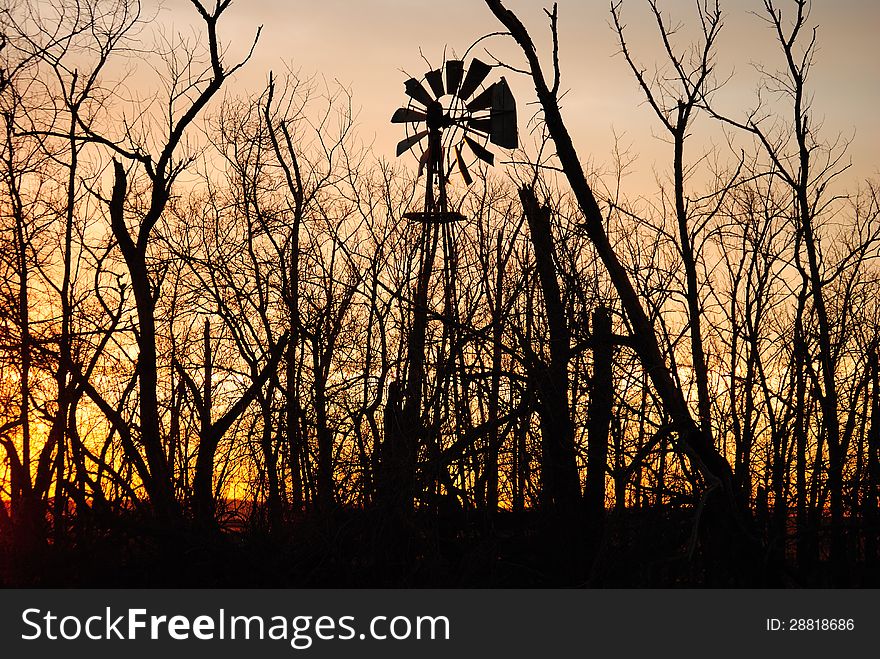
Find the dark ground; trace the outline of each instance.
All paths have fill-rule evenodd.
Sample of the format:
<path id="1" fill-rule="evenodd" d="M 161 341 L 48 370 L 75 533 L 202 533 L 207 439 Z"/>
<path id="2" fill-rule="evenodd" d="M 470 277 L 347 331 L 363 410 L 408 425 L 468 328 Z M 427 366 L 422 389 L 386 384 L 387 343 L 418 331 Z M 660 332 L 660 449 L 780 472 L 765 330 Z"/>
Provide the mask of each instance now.
<path id="1" fill-rule="evenodd" d="M 371 511 L 339 511 L 328 517 L 299 519 L 275 535 L 244 526 L 234 531 L 156 530 L 137 520 L 116 520 L 112 527 L 73 530 L 57 543 L 37 543 L 26 548 L 0 536 L 0 585 L 7 587 L 478 587 L 701 587 L 707 584 L 707 558 L 694 534 L 692 510 L 645 508 L 610 515 L 602 544 L 590 550 L 580 548 L 591 540 L 550 528 L 548 521 L 536 512 L 440 516 L 418 514 L 406 524 L 392 525 L 388 518 Z M 761 575 L 747 585 L 776 587 L 833 586 L 830 567 L 821 558 L 808 573 L 785 567 L 781 574 Z M 854 561 L 846 586 L 877 586 L 877 574 Z"/>

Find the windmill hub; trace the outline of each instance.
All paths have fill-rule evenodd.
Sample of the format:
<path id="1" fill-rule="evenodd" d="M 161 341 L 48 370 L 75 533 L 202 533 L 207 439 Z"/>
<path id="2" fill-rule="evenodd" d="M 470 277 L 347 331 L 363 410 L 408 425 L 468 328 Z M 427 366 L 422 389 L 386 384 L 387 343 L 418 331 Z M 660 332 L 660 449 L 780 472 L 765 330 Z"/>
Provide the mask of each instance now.
<path id="1" fill-rule="evenodd" d="M 433 101 L 427 106 L 426 119 L 426 124 L 429 130 L 440 130 L 449 124 L 448 117 L 444 112 L 441 103 L 437 101 Z"/>

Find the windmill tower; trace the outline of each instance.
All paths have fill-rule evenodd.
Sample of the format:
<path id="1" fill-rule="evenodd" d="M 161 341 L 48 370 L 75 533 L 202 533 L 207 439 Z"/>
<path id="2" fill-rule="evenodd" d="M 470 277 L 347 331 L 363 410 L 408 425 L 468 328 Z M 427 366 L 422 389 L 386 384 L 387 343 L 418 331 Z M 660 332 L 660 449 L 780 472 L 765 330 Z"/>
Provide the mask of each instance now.
<path id="1" fill-rule="evenodd" d="M 443 318 L 454 321 L 456 313 L 454 226 L 463 216 L 448 207 L 447 185 L 452 174 L 456 171 L 468 187 L 474 181 L 469 170 L 478 160 L 494 166 L 494 155 L 487 147 L 489 143 L 505 148 L 516 148 L 518 144 L 515 102 L 504 77 L 489 85 L 484 84 L 493 67 L 475 58 L 466 69 L 463 60 L 448 60 L 440 68 L 427 72 L 422 79 L 410 78 L 403 83 L 409 104 L 395 111 L 390 122 L 405 124 L 407 136 L 397 144 L 397 155 L 420 150 L 419 175 L 425 174 L 424 209 L 403 214 L 405 218 L 421 224 L 418 279 L 413 300 L 412 325 L 408 336 L 406 374 L 402 389 L 396 388 L 389 393 L 390 421 L 397 420 L 386 432 L 388 451 L 396 473 L 393 479 L 403 506 L 411 507 L 415 491 L 415 470 L 419 447 L 425 440 L 421 406 L 425 375 L 428 298 L 436 254 L 440 248 L 442 261 L 444 304 Z M 450 361 L 455 359 L 457 341 L 453 322 L 447 322 L 444 329 L 450 350 Z"/>

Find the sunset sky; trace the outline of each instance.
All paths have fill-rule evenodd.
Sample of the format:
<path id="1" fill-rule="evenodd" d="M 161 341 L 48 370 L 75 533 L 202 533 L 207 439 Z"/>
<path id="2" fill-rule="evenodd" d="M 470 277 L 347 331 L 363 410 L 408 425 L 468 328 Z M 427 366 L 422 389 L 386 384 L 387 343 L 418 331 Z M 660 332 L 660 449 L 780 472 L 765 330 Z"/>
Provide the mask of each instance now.
<path id="1" fill-rule="evenodd" d="M 626 58 L 606 0 L 560 0 L 561 112 L 593 190 L 584 184 L 571 149 L 541 152 L 548 179 L 523 183 L 544 126 L 521 50 L 481 0 L 195 0 L 11 0 L 3 11 L 0 111 L 7 127 L 0 162 L 0 585 L 365 586 L 876 586 L 880 575 L 878 434 L 880 423 L 880 72 L 880 0 L 819 0 L 793 49 L 816 42 L 805 90 L 808 120 L 795 128 L 784 54 L 763 3 L 773 1 L 783 12 L 783 41 L 797 12 L 797 0 L 727 0 L 709 82 L 711 107 L 687 121 L 683 189 L 675 119 L 654 111 L 638 81 L 647 80 L 659 104 L 676 112 L 680 74 L 666 56 L 665 37 L 687 71 L 701 70 L 701 0 L 658 0 L 666 27 L 658 31 L 650 0 L 621 0 Z M 409 102 L 404 83 L 459 58 L 471 69 L 475 57 L 498 66 L 483 83 L 505 76 L 516 100 L 521 151 L 511 154 L 508 93 L 502 85 L 466 110 L 421 97 L 429 115 L 401 114 L 430 124 L 399 161 L 394 147 L 413 130 L 389 119 Z M 496 175 L 471 184 L 455 132 L 486 128 L 491 123 Z M 503 0 L 529 29 L 552 86 L 553 45 L 543 0 Z M 618 198 L 613 173 L 618 153 L 628 166 Z M 462 174 L 446 185 L 447 155 L 456 153 Z M 492 159 L 467 137 L 475 168 Z M 739 128 L 756 116 L 762 131 Z"/>
<path id="2" fill-rule="evenodd" d="M 303 76 L 320 75 L 351 88 L 355 106 L 359 111 L 359 134 L 380 155 L 391 157 L 402 128 L 388 123 L 392 111 L 406 100 L 403 91 L 404 72 L 420 78 L 428 69 L 418 50 L 436 67 L 444 52 L 461 54 L 476 38 L 500 28 L 482 0 L 448 0 L 441 3 L 425 0 L 322 0 L 318 2 L 281 2 L 277 0 L 237 0 L 223 19 L 221 36 L 229 45 L 230 56 L 244 52 L 258 24 L 264 29 L 252 62 L 239 74 L 234 87 L 257 92 L 264 84 L 269 70 L 283 71 L 286 62 Z M 564 100 L 564 114 L 583 160 L 602 166 L 608 163 L 615 130 L 622 137 L 622 143 L 641 156 L 629 183 L 651 184 L 654 162 L 664 171 L 668 147 L 653 137 L 659 127 L 618 50 L 607 1 L 562 0 L 559 4 L 563 88 L 569 90 Z M 817 116 L 825 117 L 822 135 L 830 141 L 839 133 L 856 135 L 850 154 L 853 164 L 850 180 L 878 174 L 880 138 L 876 109 L 880 104 L 880 4 L 871 0 L 816 1 L 812 16 L 819 28 L 817 57 L 810 84 Z M 770 27 L 753 14 L 763 12 L 761 1 L 722 2 L 726 23 L 718 43 L 718 76 L 734 75 L 716 99 L 720 109 L 739 119 L 754 103 L 757 77 L 753 62 L 774 70 L 783 63 Z M 656 29 L 641 0 L 627 0 L 622 9 L 633 54 L 651 71 L 660 52 Z M 518 13 L 547 57 L 548 31 L 542 3 L 531 0 L 511 0 L 507 5 Z M 659 4 L 674 21 L 684 24 L 678 43 L 687 44 L 697 23 L 693 0 L 670 0 Z M 161 22 L 185 31 L 197 21 L 188 0 L 167 0 L 158 14 Z M 506 73 L 519 103 L 521 132 L 534 99 L 534 89 L 522 76 Z M 484 55 L 483 44 L 497 57 L 521 66 L 522 60 L 505 37 L 485 40 L 471 55 Z M 695 156 L 710 132 L 718 137 L 717 127 L 699 122 L 689 147 Z M 793 2 L 779 1 L 782 11 L 793 12 Z"/>

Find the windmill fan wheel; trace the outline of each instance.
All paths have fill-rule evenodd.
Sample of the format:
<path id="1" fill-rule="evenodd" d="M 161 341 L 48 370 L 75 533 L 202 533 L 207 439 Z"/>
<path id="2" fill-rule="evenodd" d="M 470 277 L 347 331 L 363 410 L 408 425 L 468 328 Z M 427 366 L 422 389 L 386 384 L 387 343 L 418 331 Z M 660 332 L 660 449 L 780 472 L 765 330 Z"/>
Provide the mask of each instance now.
<path id="1" fill-rule="evenodd" d="M 454 170 L 458 171 L 467 186 L 474 182 L 469 168 L 477 159 L 493 166 L 495 157 L 488 147 L 489 143 L 508 149 L 516 148 L 518 144 L 515 102 L 504 76 L 492 84 L 483 86 L 493 67 L 474 58 L 466 70 L 462 60 L 448 60 L 440 68 L 427 72 L 421 80 L 410 78 L 404 84 L 409 103 L 395 111 L 390 122 L 407 124 L 407 137 L 398 143 L 396 152 L 398 156 L 410 150 L 420 155 L 419 175 L 432 158 L 442 166 L 438 174 L 446 181 Z M 441 148 L 442 154 L 432 154 L 432 148 Z M 433 132 L 435 139 L 426 140 Z"/>

